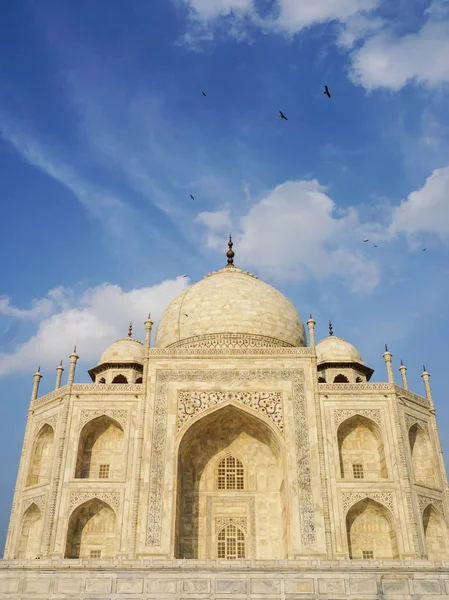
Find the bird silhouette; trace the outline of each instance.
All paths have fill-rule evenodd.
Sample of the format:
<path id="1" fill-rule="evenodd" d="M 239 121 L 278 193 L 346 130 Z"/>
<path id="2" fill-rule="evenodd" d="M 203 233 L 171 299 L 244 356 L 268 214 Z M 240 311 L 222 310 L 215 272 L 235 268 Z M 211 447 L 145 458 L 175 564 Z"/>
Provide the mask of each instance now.
<path id="1" fill-rule="evenodd" d="M 187 278 L 187 275 L 184 275 L 181 277 L 186 278 Z"/>
<path id="2" fill-rule="evenodd" d="M 202 95 L 205 97 L 207 97 L 204 91 L 203 90 Z"/>
<path id="3" fill-rule="evenodd" d="M 325 87 L 324 94 L 328 96 L 328 98 L 331 98 L 331 96 L 327 85 L 325 85 Z"/>
<path id="4" fill-rule="evenodd" d="M 284 115 L 282 111 L 279 111 L 281 118 L 285 120 L 288 120 L 286 116 Z"/>
<path id="5" fill-rule="evenodd" d="M 378 248 L 378 246 L 373 244 L 373 247 Z"/>
<path id="6" fill-rule="evenodd" d="M 193 201 L 195 199 L 192 194 L 190 194 L 190 197 Z"/>
<path id="7" fill-rule="evenodd" d="M 425 250 L 426 252 L 426 248 L 425 247 L 422 251 L 424 252 Z"/>
<path id="8" fill-rule="evenodd" d="M 366 239 L 362 241 L 365 243 L 370 241 L 368 240 L 370 239 Z"/>

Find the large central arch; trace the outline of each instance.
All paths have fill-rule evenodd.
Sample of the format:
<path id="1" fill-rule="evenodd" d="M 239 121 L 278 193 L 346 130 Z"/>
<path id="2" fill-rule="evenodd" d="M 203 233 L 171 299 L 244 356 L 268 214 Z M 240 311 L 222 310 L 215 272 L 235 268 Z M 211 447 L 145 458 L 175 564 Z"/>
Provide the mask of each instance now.
<path id="1" fill-rule="evenodd" d="M 228 404 L 207 413 L 194 422 L 184 434 L 179 445 L 178 460 L 175 541 L 175 556 L 182 558 L 225 558 L 284 559 L 287 554 L 287 535 L 285 487 L 284 443 L 280 435 L 262 419 L 243 408 Z M 239 551 L 233 552 L 234 537 Z"/>

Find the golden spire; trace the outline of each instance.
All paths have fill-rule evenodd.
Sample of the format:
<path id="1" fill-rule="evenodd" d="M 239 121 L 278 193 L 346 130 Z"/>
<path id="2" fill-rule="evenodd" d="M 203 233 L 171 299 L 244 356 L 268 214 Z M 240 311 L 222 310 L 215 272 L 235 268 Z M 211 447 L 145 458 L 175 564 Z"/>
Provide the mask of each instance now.
<path id="1" fill-rule="evenodd" d="M 228 244 L 228 248 L 229 248 L 226 254 L 227 258 L 227 266 L 234 266 L 234 261 L 233 261 L 235 254 L 233 250 L 232 251 L 233 244 L 231 235 L 230 235 Z"/>
<path id="2" fill-rule="evenodd" d="M 132 322 L 130 322 L 128 330 L 128 337 L 131 338 L 132 336 Z"/>
<path id="3" fill-rule="evenodd" d="M 329 321 L 329 336 L 333 336 L 333 328 L 332 323 L 333 322 Z"/>

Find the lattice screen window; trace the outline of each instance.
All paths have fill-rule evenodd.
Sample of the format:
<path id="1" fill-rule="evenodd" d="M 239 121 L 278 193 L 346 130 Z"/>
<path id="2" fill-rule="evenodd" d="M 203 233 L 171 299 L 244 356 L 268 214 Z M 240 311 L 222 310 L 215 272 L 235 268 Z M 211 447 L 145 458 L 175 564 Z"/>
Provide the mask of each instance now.
<path id="1" fill-rule="evenodd" d="M 221 460 L 218 466 L 217 481 L 217 486 L 218 490 L 244 490 L 244 472 L 243 465 L 240 460 L 232 456 L 227 456 Z"/>
<path id="2" fill-rule="evenodd" d="M 101 558 L 101 550 L 91 550 L 90 553 L 90 558 L 93 559 L 97 559 Z"/>
<path id="3" fill-rule="evenodd" d="M 363 550 L 362 553 L 362 558 L 366 560 L 373 559 L 374 559 L 374 554 L 373 550 Z"/>
<path id="4" fill-rule="evenodd" d="M 242 530 L 231 524 L 229 524 L 221 529 L 218 535 L 218 559 L 240 559 L 245 558 L 245 536 Z"/>
<path id="5" fill-rule="evenodd" d="M 356 479 L 362 479 L 364 478 L 364 474 L 363 465 L 361 464 L 353 464 L 353 477 Z"/>
<path id="6" fill-rule="evenodd" d="M 109 464 L 100 464 L 99 467 L 99 478 L 109 478 L 109 474 L 110 466 Z"/>

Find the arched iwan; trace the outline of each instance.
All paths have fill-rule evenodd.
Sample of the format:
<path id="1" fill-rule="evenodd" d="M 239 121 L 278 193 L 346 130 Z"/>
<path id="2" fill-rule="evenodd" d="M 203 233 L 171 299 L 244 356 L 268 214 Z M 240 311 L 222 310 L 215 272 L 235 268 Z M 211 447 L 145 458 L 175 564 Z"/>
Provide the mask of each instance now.
<path id="1" fill-rule="evenodd" d="M 346 524 L 349 558 L 354 559 L 391 559 L 398 558 L 398 549 L 393 517 L 388 509 L 379 503 L 369 498 L 367 498 L 358 502 L 349 509 L 346 518 Z"/>
<path id="2" fill-rule="evenodd" d="M 36 559 L 39 553 L 42 527 L 42 515 L 41 511 L 37 505 L 33 502 L 28 508 L 23 515 L 22 519 L 17 551 L 16 558 Z"/>
<path id="3" fill-rule="evenodd" d="M 237 527 L 244 533 L 245 557 L 263 559 L 285 558 L 287 543 L 284 487 L 284 449 L 281 434 L 277 432 L 262 419 L 239 407 L 228 404 L 202 415 L 185 432 L 179 444 L 175 539 L 175 556 L 182 558 L 217 558 L 227 540 L 218 540 L 224 521 Z"/>
<path id="4" fill-rule="evenodd" d="M 31 456 L 26 485 L 28 486 L 48 483 L 50 479 L 52 466 L 54 438 L 54 430 L 49 424 L 45 424 L 40 430 L 37 435 L 34 442 Z"/>
<path id="5" fill-rule="evenodd" d="M 366 417 L 356 414 L 340 424 L 337 432 L 340 468 L 341 477 L 347 479 L 364 479 L 372 481 L 387 477 L 387 471 L 384 447 L 380 430 L 376 423 Z"/>
<path id="6" fill-rule="evenodd" d="M 75 476 L 76 478 L 120 479 L 124 476 L 125 462 L 123 453 L 124 445 L 124 433 L 121 425 L 116 421 L 105 415 L 103 415 L 88 422 L 81 430 L 79 440 Z"/>
<path id="7" fill-rule="evenodd" d="M 94 498 L 77 507 L 70 517 L 68 526 L 66 543 L 65 558 L 113 558 L 117 552 L 116 527 L 116 515 L 113 509 L 106 503 L 96 498 Z"/>

